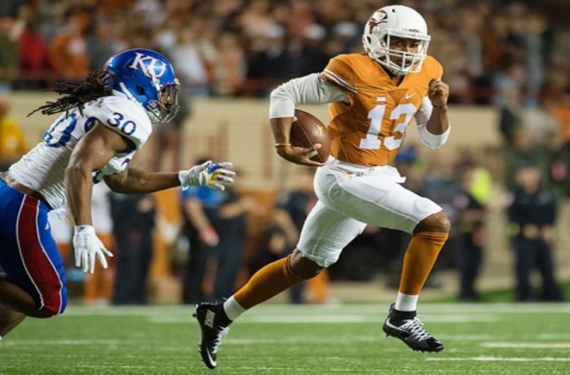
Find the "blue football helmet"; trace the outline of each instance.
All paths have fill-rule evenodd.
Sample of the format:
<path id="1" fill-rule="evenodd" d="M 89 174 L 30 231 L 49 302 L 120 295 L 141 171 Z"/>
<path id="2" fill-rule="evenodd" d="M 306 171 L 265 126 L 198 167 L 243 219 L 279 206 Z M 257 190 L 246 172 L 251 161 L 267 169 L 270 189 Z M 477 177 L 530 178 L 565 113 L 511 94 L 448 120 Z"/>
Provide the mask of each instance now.
<path id="1" fill-rule="evenodd" d="M 179 109 L 178 94 L 180 86 L 172 65 L 167 58 L 155 51 L 149 49 L 137 48 L 123 51 L 111 57 L 106 63 L 104 68 L 109 74 L 110 78 L 109 85 L 114 95 L 123 96 L 143 106 L 152 122 L 167 123 L 175 117 Z"/>

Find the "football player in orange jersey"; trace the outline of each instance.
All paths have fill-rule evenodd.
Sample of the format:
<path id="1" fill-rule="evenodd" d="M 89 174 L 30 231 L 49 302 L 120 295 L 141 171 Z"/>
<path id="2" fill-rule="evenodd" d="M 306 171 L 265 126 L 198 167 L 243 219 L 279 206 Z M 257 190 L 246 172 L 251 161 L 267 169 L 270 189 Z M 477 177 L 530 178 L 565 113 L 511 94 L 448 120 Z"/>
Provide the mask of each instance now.
<path id="1" fill-rule="evenodd" d="M 400 185 L 405 180 L 391 165 L 403 142 L 406 129 L 414 116 L 423 143 L 433 149 L 441 148 L 451 131 L 447 113 L 448 85 L 441 80 L 443 69 L 435 59 L 427 55 L 429 40 L 426 22 L 420 14 L 409 7 L 397 5 L 383 7 L 374 13 L 366 24 L 363 37 L 366 54 L 345 54 L 333 58 L 323 72 L 291 80 L 271 93 L 270 116 L 278 154 L 292 163 L 319 166 L 315 178 L 315 188 L 319 201 L 305 222 L 297 248 L 292 254 L 259 270 L 244 287 L 224 302 L 199 304 L 195 313 L 201 328 L 200 353 L 208 368 L 215 368 L 217 349 L 228 330 L 228 326 L 245 311 L 265 301 L 291 286 L 313 277 L 323 269 L 336 262 L 345 246 L 364 230 L 366 224 L 405 231 L 413 235 L 405 255 L 399 291 L 382 328 L 385 333 L 401 340 L 413 350 L 431 352 L 443 351 L 443 345 L 429 334 L 415 314 L 418 296 L 448 236 L 450 223 L 442 208 L 430 200 L 419 196 Z M 292 147 L 289 137 L 295 106 L 300 103 L 329 103 L 329 131 L 332 143 L 332 155 L 326 163 L 312 162 L 309 157 L 320 145 L 309 148 Z"/>

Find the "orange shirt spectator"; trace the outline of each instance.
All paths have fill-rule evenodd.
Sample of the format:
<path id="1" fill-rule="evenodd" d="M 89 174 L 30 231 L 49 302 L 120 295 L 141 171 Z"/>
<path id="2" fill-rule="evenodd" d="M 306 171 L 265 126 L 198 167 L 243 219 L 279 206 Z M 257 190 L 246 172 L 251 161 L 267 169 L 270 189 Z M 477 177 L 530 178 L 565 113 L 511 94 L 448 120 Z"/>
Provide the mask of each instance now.
<path id="1" fill-rule="evenodd" d="M 18 124 L 13 120 L 6 116 L 8 108 L 6 101 L 0 97 L 0 171 L 6 170 L 11 164 L 19 159 L 28 149 L 23 132 Z"/>
<path id="2" fill-rule="evenodd" d="M 565 140 L 565 144 L 570 144 L 570 93 L 566 92 L 562 95 L 560 100 L 551 108 L 552 112 L 560 124 L 560 128 Z"/>
<path id="3" fill-rule="evenodd" d="M 52 60 L 56 70 L 61 79 L 74 80 L 81 80 L 87 75 L 90 69 L 89 62 L 86 50 L 86 40 L 85 35 L 89 25 L 90 19 L 88 13 L 79 12 L 71 15 L 66 26 L 66 30 L 55 37 L 50 48 Z"/>

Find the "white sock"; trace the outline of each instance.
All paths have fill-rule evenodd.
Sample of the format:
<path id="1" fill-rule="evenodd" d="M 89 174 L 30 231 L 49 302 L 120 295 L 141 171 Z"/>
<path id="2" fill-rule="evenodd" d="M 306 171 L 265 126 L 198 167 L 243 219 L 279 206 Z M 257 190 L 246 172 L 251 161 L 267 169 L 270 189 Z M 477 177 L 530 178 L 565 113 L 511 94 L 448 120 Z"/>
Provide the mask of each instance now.
<path id="1" fill-rule="evenodd" d="M 2 336 L 0 334 L 0 342 L 2 340 Z"/>
<path id="2" fill-rule="evenodd" d="M 231 321 L 234 321 L 245 312 L 248 311 L 242 307 L 235 299 L 233 296 L 224 302 L 223 307 L 226 314 Z"/>
<path id="3" fill-rule="evenodd" d="M 399 311 L 403 311 L 407 312 L 416 311 L 417 307 L 418 295 L 409 295 L 398 292 L 398 293 L 395 305 L 395 309 Z"/>

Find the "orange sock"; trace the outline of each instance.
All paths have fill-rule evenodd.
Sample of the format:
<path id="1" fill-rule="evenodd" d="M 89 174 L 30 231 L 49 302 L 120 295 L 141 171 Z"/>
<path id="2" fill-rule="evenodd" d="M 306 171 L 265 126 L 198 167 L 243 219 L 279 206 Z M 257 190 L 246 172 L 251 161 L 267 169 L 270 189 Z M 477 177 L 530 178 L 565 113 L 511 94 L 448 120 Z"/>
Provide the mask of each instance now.
<path id="1" fill-rule="evenodd" d="M 448 237 L 448 233 L 428 232 L 421 232 L 412 237 L 404 257 L 403 268 L 400 284 L 399 292 L 408 295 L 419 295 L 422 288 L 434 265 L 439 253 Z"/>
<path id="2" fill-rule="evenodd" d="M 246 285 L 237 292 L 233 296 L 240 306 L 247 310 L 275 296 L 290 287 L 305 280 L 294 274 L 290 265 L 290 256 L 275 262 L 268 264 L 253 275 Z"/>
<path id="3" fill-rule="evenodd" d="M 328 289 L 329 281 L 327 269 L 323 269 L 317 276 L 307 281 L 307 287 L 310 291 L 313 296 L 315 303 L 323 304 L 327 303 L 329 297 L 328 293 Z"/>

